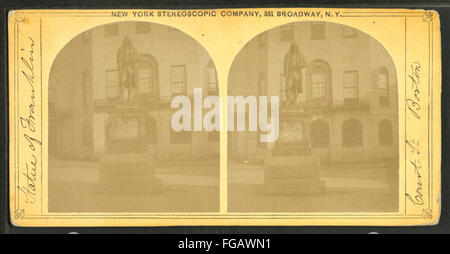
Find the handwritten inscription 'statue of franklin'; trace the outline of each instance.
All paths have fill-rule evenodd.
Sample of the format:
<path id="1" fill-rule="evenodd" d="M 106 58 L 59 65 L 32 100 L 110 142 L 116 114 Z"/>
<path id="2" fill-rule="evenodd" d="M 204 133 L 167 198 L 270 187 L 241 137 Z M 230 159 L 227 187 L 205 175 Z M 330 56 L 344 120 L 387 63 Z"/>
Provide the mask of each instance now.
<path id="1" fill-rule="evenodd" d="M 35 80 L 34 65 L 34 48 L 35 44 L 33 38 L 27 35 L 28 42 L 27 47 L 21 48 L 20 51 L 20 57 L 23 68 L 21 69 L 21 73 L 27 82 L 23 86 L 28 88 L 29 93 L 30 93 L 28 109 L 28 115 L 19 117 L 21 126 L 24 132 L 23 136 L 25 139 L 26 146 L 29 149 L 31 158 L 24 166 L 20 166 L 22 173 L 26 180 L 25 184 L 17 186 L 18 190 L 25 196 L 25 202 L 32 204 L 36 202 L 36 197 L 38 192 L 36 183 L 38 162 L 36 152 L 36 146 L 41 146 L 41 141 L 35 137 L 36 129 L 36 123 L 35 110 L 37 106 L 36 103 L 36 91 L 34 85 Z"/>

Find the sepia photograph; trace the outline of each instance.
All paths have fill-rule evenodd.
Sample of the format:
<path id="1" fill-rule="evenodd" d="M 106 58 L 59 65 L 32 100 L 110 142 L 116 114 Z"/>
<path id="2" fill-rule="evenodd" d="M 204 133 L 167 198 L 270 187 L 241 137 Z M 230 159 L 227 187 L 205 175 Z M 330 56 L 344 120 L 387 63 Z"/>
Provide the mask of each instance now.
<path id="1" fill-rule="evenodd" d="M 177 132 L 171 128 L 172 109 L 170 103 L 173 97 L 183 95 L 192 98 L 194 86 L 201 88 L 210 95 L 218 95 L 218 85 L 215 66 L 209 55 L 195 39 L 172 27 L 148 22 L 116 22 L 92 28 L 75 37 L 59 52 L 52 65 L 49 76 L 48 96 L 49 116 L 48 122 L 49 156 L 48 164 L 49 212 L 217 212 L 219 208 L 219 131 Z"/>
<path id="2" fill-rule="evenodd" d="M 235 212 L 398 212 L 399 175 L 398 95 L 397 74 L 393 60 L 383 45 L 367 34 L 351 27 L 330 22 L 316 22 L 306 21 L 291 23 L 276 27 L 257 35 L 243 47 L 233 61 L 228 78 L 228 95 L 279 97 L 279 105 L 269 104 L 268 108 L 278 106 L 279 138 L 272 142 L 262 142 L 263 130 L 228 133 L 228 210 Z M 246 119 L 252 118 L 250 109 Z M 248 102 L 247 107 L 253 106 Z"/>

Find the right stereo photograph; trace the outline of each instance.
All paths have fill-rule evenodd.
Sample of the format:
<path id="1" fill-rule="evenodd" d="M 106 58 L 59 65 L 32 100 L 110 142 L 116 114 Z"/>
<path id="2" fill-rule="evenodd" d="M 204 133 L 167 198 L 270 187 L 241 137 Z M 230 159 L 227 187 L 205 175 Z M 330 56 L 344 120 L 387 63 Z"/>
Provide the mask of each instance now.
<path id="1" fill-rule="evenodd" d="M 260 124 L 267 120 L 277 131 L 266 132 L 264 128 L 228 131 L 228 212 L 397 212 L 399 199 L 399 153 L 397 77 L 393 60 L 387 50 L 376 40 L 367 34 L 351 27 L 329 22 L 314 22 L 307 21 L 286 24 L 263 32 L 248 42 L 234 59 L 228 77 L 228 96 L 259 97 L 259 115 L 250 100 L 244 101 L 247 113 L 239 115 L 239 110 L 234 110 L 236 122 L 243 116 L 247 125 L 257 118 Z M 261 108 L 267 104 L 265 119 L 261 119 Z M 263 105 L 260 100 L 265 97 L 268 102 Z M 233 107 L 239 107 L 237 102 Z"/>

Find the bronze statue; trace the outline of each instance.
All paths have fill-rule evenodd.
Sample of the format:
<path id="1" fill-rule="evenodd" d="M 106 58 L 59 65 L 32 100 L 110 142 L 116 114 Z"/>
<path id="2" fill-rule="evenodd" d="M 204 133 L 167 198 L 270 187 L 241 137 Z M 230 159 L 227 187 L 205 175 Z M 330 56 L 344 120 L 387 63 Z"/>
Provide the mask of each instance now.
<path id="1" fill-rule="evenodd" d="M 125 37 L 117 53 L 117 68 L 119 73 L 119 77 L 120 97 L 123 98 L 125 97 L 125 88 L 127 91 L 128 102 L 131 97 L 132 93 L 137 86 L 136 77 L 136 69 L 135 64 L 137 60 L 138 56 L 136 50 L 132 44 L 130 37 Z"/>
<path id="2" fill-rule="evenodd" d="M 293 42 L 290 47 L 288 53 L 286 53 L 284 61 L 284 73 L 286 81 L 287 99 L 287 104 L 295 104 L 298 94 L 303 92 L 303 88 L 302 79 L 303 81 L 302 69 L 308 64 L 303 55 L 299 50 L 299 45 L 295 42 Z"/>

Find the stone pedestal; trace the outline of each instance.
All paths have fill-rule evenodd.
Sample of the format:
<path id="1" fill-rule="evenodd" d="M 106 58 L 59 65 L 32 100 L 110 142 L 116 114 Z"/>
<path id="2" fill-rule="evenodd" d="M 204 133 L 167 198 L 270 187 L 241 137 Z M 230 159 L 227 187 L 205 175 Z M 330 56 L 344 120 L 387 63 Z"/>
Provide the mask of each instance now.
<path id="1" fill-rule="evenodd" d="M 155 177 L 155 156 L 147 151 L 146 131 L 148 131 L 145 111 L 140 110 L 137 105 L 117 105 L 111 111 L 105 127 L 107 136 L 106 149 L 105 153 L 100 157 L 100 176 L 97 191 L 102 193 L 123 194 L 141 194 L 156 193 L 161 191 L 161 181 Z"/>
<path id="2" fill-rule="evenodd" d="M 266 194 L 273 195 L 318 195 L 324 193 L 326 189 L 326 185 L 325 181 L 320 180 L 320 164 L 317 157 L 311 155 L 311 149 L 309 143 L 309 137 L 311 117 L 305 113 L 300 106 L 289 106 L 281 109 L 280 114 L 280 126 L 286 126 L 280 129 L 280 139 L 273 146 L 269 156 L 265 160 L 265 172 L 264 179 Z"/>

